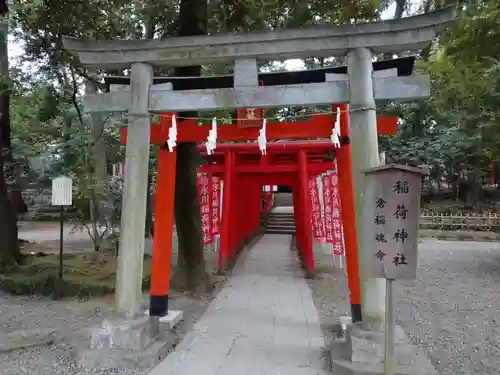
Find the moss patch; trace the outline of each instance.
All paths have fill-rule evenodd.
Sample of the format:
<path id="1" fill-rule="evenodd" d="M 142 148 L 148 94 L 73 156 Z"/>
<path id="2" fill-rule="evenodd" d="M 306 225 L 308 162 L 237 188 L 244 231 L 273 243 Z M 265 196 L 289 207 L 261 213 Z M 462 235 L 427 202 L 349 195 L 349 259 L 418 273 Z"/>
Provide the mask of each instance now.
<path id="1" fill-rule="evenodd" d="M 14 295 L 38 295 L 49 296 L 55 299 L 70 297 L 88 298 L 94 296 L 101 296 L 114 293 L 117 263 L 117 259 L 111 251 L 90 253 L 68 254 L 63 255 L 63 280 L 59 279 L 59 255 L 51 254 L 32 254 L 24 256 L 23 264 L 3 270 L 0 276 L 0 289 Z M 143 283 L 143 289 L 149 289 L 151 269 L 151 258 L 146 256 L 144 260 Z"/>

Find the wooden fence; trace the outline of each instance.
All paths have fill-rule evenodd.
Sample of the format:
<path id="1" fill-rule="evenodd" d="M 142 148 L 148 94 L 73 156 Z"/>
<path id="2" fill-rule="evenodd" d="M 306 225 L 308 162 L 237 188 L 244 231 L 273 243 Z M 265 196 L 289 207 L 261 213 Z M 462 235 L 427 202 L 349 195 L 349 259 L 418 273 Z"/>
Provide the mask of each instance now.
<path id="1" fill-rule="evenodd" d="M 481 215 L 466 213 L 456 213 L 448 214 L 428 212 L 422 212 L 420 219 L 420 228 L 425 229 L 461 231 L 479 231 L 500 232 L 500 215 L 495 213 L 486 213 Z"/>

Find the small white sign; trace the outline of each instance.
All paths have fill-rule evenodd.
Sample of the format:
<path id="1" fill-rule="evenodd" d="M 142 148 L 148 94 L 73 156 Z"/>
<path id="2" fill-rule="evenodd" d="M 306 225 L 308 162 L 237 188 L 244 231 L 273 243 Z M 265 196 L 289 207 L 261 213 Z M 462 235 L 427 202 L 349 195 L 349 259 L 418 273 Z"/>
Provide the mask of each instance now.
<path id="1" fill-rule="evenodd" d="M 365 255 L 369 270 L 369 277 L 395 279 L 415 279 L 418 259 L 417 253 L 420 210 L 421 178 L 425 171 L 421 169 L 398 165 L 386 165 L 371 169 L 366 173 L 365 184 L 364 240 L 366 249 Z"/>
<path id="2" fill-rule="evenodd" d="M 72 206 L 72 179 L 64 176 L 60 176 L 52 180 L 52 205 L 57 206 Z"/>

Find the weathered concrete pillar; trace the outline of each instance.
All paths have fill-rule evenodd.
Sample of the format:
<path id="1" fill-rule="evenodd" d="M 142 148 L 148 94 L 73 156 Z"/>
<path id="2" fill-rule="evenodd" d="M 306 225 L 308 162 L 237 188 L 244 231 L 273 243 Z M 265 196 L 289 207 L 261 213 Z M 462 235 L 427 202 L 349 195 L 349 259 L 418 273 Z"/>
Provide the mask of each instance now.
<path id="1" fill-rule="evenodd" d="M 153 67 L 146 64 L 136 63 L 131 66 L 130 93 L 130 103 L 128 117 L 128 134 L 126 148 L 124 182 L 121 222 L 121 231 L 116 286 L 116 311 L 128 317 L 133 317 L 139 313 L 142 295 L 141 285 L 142 287 L 145 224 L 147 189 L 147 182 L 150 140 L 150 115 L 148 111 L 149 99 L 149 87 L 153 82 Z"/>
<path id="2" fill-rule="evenodd" d="M 379 159 L 376 110 L 372 79 L 373 68 L 372 63 L 372 52 L 366 48 L 359 48 L 348 53 L 348 69 L 350 88 L 350 115 L 352 150 L 352 160 L 355 203 L 357 239 L 359 256 L 362 311 L 363 325 L 368 329 L 383 330 L 385 318 L 385 279 L 377 279 L 367 278 L 367 269 L 364 255 L 366 251 L 363 239 L 364 189 L 364 170 L 379 165 Z"/>

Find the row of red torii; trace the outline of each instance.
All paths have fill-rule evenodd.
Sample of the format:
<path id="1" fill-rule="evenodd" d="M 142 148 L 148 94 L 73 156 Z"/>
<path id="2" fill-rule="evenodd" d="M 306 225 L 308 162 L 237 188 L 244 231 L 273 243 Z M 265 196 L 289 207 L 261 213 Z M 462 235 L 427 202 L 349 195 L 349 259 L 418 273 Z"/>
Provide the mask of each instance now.
<path id="1" fill-rule="evenodd" d="M 348 105 L 333 105 L 333 114 L 313 114 L 311 120 L 292 122 L 272 122 L 266 124 L 266 139 L 271 140 L 329 139 L 332 133 L 337 111 L 340 111 L 340 147 L 336 148 L 330 141 L 290 141 L 269 143 L 263 156 L 257 143 L 219 143 L 211 155 L 200 144 L 200 150 L 207 162 L 199 170 L 223 181 L 224 186 L 220 230 L 220 243 L 218 257 L 218 267 L 220 271 L 225 270 L 245 243 L 254 237 L 260 230 L 260 221 L 263 211 L 269 211 L 269 198 L 263 208 L 262 201 L 262 188 L 266 185 L 281 185 L 292 187 L 297 250 L 304 267 L 310 273 L 314 273 L 313 242 L 313 233 L 311 225 L 311 202 L 309 194 L 309 180 L 323 173 L 333 170 L 336 160 L 339 192 L 341 200 L 341 216 L 346 254 L 346 263 L 353 321 L 361 321 L 361 303 L 355 219 Z M 151 143 L 159 145 L 155 205 L 155 222 L 152 260 L 150 316 L 164 316 L 168 311 L 168 299 L 171 266 L 176 160 L 175 147 L 172 152 L 166 147 L 172 123 L 172 113 L 160 116 L 160 123 L 151 126 Z M 238 109 L 238 124 L 217 127 L 217 142 L 233 142 L 257 139 L 262 123 L 263 111 L 251 109 Z M 207 140 L 210 127 L 200 125 L 193 119 L 178 119 L 177 143 L 186 142 L 201 143 Z M 395 134 L 397 130 L 397 117 L 378 117 L 377 122 L 378 134 Z M 121 143 L 126 144 L 127 128 L 122 128 Z"/>

